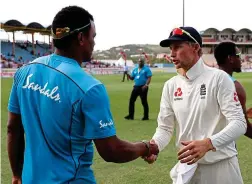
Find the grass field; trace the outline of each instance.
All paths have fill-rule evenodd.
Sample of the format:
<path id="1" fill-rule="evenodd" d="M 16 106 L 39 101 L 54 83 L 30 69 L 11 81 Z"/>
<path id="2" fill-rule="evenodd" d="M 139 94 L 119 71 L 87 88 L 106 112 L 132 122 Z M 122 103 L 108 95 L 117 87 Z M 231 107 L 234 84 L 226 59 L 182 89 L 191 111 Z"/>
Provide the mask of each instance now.
<path id="1" fill-rule="evenodd" d="M 141 121 L 143 111 L 139 98 L 136 102 L 136 112 L 134 121 L 126 121 L 123 117 L 127 115 L 128 105 L 128 101 L 132 88 L 133 82 L 121 82 L 121 76 L 97 76 L 105 85 L 108 91 L 111 103 L 111 107 L 117 130 L 117 134 L 120 138 L 125 139 L 130 141 L 149 140 L 155 132 L 157 115 L 159 110 L 159 105 L 162 88 L 165 81 L 173 75 L 162 73 L 156 74 L 155 72 L 151 83 L 148 97 L 150 109 L 150 121 Z M 107 163 L 101 159 L 97 152 L 95 154 L 93 167 L 98 184 L 166 184 L 171 183 L 169 172 L 176 162 L 176 149 L 174 145 L 174 138 L 165 150 L 160 153 L 159 158 L 155 164 L 151 165 L 146 164 L 142 159 L 138 159 L 132 162 L 124 164 L 119 164 Z M 6 133 L 7 111 L 7 104 L 12 81 L 12 79 L 2 79 L 1 94 L 1 142 L 2 140 L 1 155 L 2 160 L 1 169 L 2 169 L 1 178 L 3 184 L 9 184 L 11 180 L 11 173 L 6 150 Z M 239 154 L 240 165 L 245 184 L 252 184 L 252 141 L 244 136 L 242 136 L 237 142 Z M 247 106 L 252 107 L 252 73 L 244 73 L 235 76 L 245 87 L 247 94 Z"/>

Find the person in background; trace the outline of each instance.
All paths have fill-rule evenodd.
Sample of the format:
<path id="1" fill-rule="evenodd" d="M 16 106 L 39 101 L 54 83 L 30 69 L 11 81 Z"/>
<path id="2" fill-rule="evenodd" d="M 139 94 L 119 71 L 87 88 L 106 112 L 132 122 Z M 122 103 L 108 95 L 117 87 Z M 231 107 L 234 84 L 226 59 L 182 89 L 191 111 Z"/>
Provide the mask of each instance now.
<path id="1" fill-rule="evenodd" d="M 235 43 L 231 42 L 220 42 L 216 47 L 214 51 L 214 55 L 218 65 L 220 69 L 226 72 L 230 77 L 230 78 L 234 83 L 237 95 L 240 102 L 242 106 L 245 116 L 247 124 L 247 130 L 245 134 L 247 137 L 252 138 L 252 124 L 249 122 L 248 117 L 252 118 L 251 117 L 249 112 L 252 111 L 252 108 L 249 108 L 247 112 L 246 107 L 246 92 L 244 88 L 241 83 L 234 78 L 233 75 L 234 72 L 238 73 L 242 72 L 241 67 L 241 53 Z"/>
<path id="2" fill-rule="evenodd" d="M 129 81 L 128 72 L 129 69 L 126 63 L 126 61 L 123 67 L 123 77 L 122 82 L 124 82 L 125 78 L 126 75 L 127 81 Z"/>
<path id="3" fill-rule="evenodd" d="M 138 96 L 140 96 L 141 100 L 144 110 L 144 115 L 142 119 L 143 120 L 149 120 L 149 108 L 147 99 L 149 87 L 150 81 L 151 83 L 152 73 L 149 67 L 147 66 L 145 66 L 145 60 L 140 58 L 138 62 L 138 67 L 134 68 L 131 74 L 132 75 L 127 74 L 129 79 L 134 80 L 134 83 L 133 90 L 132 90 L 129 102 L 129 113 L 126 117 L 125 115 L 125 119 L 129 120 L 133 120 L 134 119 L 135 109 L 135 102 Z"/>

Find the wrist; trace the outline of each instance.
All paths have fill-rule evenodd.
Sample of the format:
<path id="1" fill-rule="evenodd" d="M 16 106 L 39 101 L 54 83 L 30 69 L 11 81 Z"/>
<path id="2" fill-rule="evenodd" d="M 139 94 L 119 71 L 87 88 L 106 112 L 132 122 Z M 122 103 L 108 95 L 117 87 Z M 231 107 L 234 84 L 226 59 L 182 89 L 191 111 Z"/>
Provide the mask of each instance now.
<path id="1" fill-rule="evenodd" d="M 12 178 L 13 180 L 17 180 L 21 179 L 21 176 L 19 176 L 15 175 L 15 177 L 13 174 Z"/>
<path id="2" fill-rule="evenodd" d="M 208 147 L 208 151 L 216 151 L 216 149 L 214 147 L 210 138 L 206 138 L 206 140 Z"/>
<path id="3" fill-rule="evenodd" d="M 20 178 L 22 176 L 16 175 L 11 176 L 14 178 Z"/>
<path id="4" fill-rule="evenodd" d="M 147 151 L 145 151 L 143 156 L 149 156 L 150 152 L 150 143 L 148 141 L 142 140 L 144 141 L 140 141 L 145 145 L 145 150 Z"/>

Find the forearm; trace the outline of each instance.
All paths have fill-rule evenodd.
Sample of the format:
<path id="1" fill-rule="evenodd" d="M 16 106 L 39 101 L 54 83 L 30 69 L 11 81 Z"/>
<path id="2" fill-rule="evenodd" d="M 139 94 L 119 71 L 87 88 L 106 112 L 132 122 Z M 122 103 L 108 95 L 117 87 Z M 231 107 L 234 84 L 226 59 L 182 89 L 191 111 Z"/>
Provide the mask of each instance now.
<path id="1" fill-rule="evenodd" d="M 148 78 L 146 82 L 146 85 L 149 85 L 151 81 L 151 78 Z"/>
<path id="2" fill-rule="evenodd" d="M 247 102 L 245 100 L 242 104 L 243 110 L 245 117 L 245 118 L 247 125 L 247 129 L 245 135 L 246 137 L 247 135 L 247 137 L 252 139 L 252 125 L 249 120 L 247 115 L 245 103 Z"/>
<path id="3" fill-rule="evenodd" d="M 167 88 L 167 87 L 166 83 L 163 89 L 160 105 L 160 111 L 157 118 L 158 126 L 156 129 L 156 131 L 152 139 L 153 139 L 158 146 L 159 150 L 160 151 L 161 151 L 167 146 L 170 141 L 173 134 L 174 129 L 175 125 L 174 123 L 175 117 L 173 110 L 171 107 L 171 106 L 168 95 L 169 95 Z"/>
<path id="4" fill-rule="evenodd" d="M 130 143 L 126 141 L 120 140 L 120 142 L 117 147 L 113 150 L 111 150 L 110 158 L 107 160 L 108 162 L 123 163 L 131 161 L 136 159 L 142 156 L 145 156 L 148 151 L 145 144 L 141 142 L 135 143 Z"/>
<path id="5" fill-rule="evenodd" d="M 152 139 L 154 140 L 157 145 L 159 149 L 159 151 L 161 151 L 167 146 L 171 139 L 172 135 L 172 131 L 167 131 L 159 127 L 156 130 L 156 131 Z"/>
<path id="6" fill-rule="evenodd" d="M 233 141 L 234 141 L 239 137 L 244 134 L 245 134 L 247 126 L 245 122 L 241 120 L 232 120 L 223 130 L 216 134 L 210 137 L 213 146 L 216 150 L 220 150 L 221 149 L 232 142 Z"/>
<path id="7" fill-rule="evenodd" d="M 16 176 L 21 177 L 22 173 L 23 166 L 24 152 L 24 135 L 23 130 L 15 130 L 9 127 L 8 126 L 7 144 L 8 154 L 13 176 Z"/>
<path id="8" fill-rule="evenodd" d="M 127 75 L 130 80 L 134 80 L 134 79 L 131 75 L 127 74 Z"/>
<path id="9" fill-rule="evenodd" d="M 247 130 L 245 134 L 245 136 L 246 136 L 252 139 L 252 125 L 246 117 L 247 125 Z"/>

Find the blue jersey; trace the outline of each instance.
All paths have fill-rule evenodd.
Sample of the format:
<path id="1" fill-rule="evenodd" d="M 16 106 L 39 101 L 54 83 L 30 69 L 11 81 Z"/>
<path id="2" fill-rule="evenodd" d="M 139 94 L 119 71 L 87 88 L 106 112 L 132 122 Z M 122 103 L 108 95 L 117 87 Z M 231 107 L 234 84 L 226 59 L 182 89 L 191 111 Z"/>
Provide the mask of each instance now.
<path id="1" fill-rule="evenodd" d="M 134 68 L 131 74 L 131 77 L 134 78 L 135 86 L 142 86 L 146 84 L 148 78 L 152 76 L 152 73 L 149 67 L 145 66 L 141 69 L 140 71 L 138 67 Z"/>
<path id="2" fill-rule="evenodd" d="M 39 58 L 33 62 L 21 68 L 16 72 L 8 106 L 9 111 L 17 114 L 21 114 L 25 135 L 26 142 L 24 164 L 22 176 L 22 183 L 29 184 L 84 184 L 96 183 L 93 172 L 91 168 L 93 157 L 93 145 L 92 140 L 114 136 L 116 133 L 112 116 L 110 109 L 109 99 L 105 88 L 102 83 L 86 73 L 83 70 L 75 60 L 54 54 Z"/>

